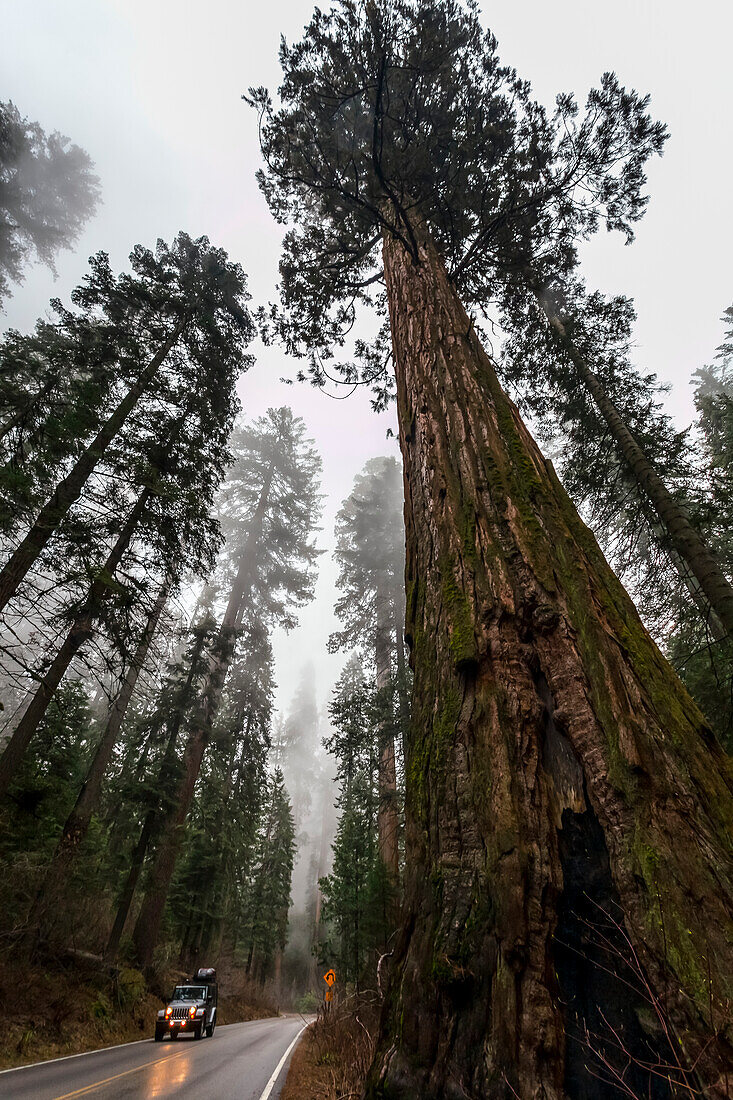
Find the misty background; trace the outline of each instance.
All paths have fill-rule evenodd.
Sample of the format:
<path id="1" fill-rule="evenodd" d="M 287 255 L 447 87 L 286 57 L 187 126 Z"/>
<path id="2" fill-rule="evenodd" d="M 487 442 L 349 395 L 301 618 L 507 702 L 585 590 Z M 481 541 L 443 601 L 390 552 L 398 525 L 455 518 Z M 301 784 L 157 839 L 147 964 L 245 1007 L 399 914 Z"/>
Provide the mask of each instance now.
<path id="1" fill-rule="evenodd" d="M 273 299 L 280 237 L 254 179 L 259 159 L 256 115 L 239 97 L 252 85 L 277 86 L 279 35 L 296 40 L 312 10 L 312 0 L 271 0 L 267 5 L 225 0 L 0 0 L 2 99 L 13 99 L 23 115 L 64 133 L 90 153 L 102 184 L 102 204 L 73 253 L 61 253 L 56 281 L 46 268 L 36 266 L 10 299 L 0 325 L 29 330 L 54 294 L 64 299 L 85 273 L 88 255 L 105 248 L 120 271 L 133 244 L 170 240 L 180 228 L 195 236 L 205 233 L 245 267 L 255 305 Z M 498 37 L 502 58 L 531 80 L 538 96 L 549 105 L 558 91 L 574 90 L 580 100 L 606 69 L 615 68 L 623 82 L 651 94 L 653 113 L 668 124 L 671 134 L 664 157 L 650 163 L 650 206 L 631 249 L 599 235 L 584 250 L 583 263 L 589 286 L 634 297 L 638 311 L 636 361 L 673 386 L 667 405 L 681 426 L 693 416 L 689 378 L 694 369 L 710 360 L 723 332 L 718 317 L 732 300 L 730 191 L 733 162 L 731 135 L 733 5 L 706 0 L 693 6 L 667 0 L 617 0 L 615 4 L 497 0 L 482 6 L 484 21 Z M 398 454 L 396 440 L 387 438 L 394 414 L 374 415 L 364 392 L 340 402 L 304 384 L 288 386 L 279 380 L 296 368 L 280 350 L 256 343 L 257 365 L 241 379 L 239 392 L 247 419 L 285 402 L 302 416 L 323 457 L 324 512 L 319 545 L 324 549 L 315 601 L 302 611 L 296 631 L 274 635 L 279 709 L 288 711 L 304 664 L 311 661 L 318 708 L 323 708 L 346 657 L 326 653 L 326 638 L 334 628 L 335 568 L 330 555 L 335 514 L 367 458 L 379 454 Z"/>
<path id="2" fill-rule="evenodd" d="M 30 331 L 52 296 L 67 297 L 87 271 L 87 257 L 101 249 L 109 252 L 114 270 L 123 270 L 132 246 L 171 240 L 181 228 L 194 237 L 206 234 L 246 270 L 255 308 L 275 296 L 281 231 L 270 215 L 254 177 L 260 162 L 256 115 L 240 98 L 253 85 L 277 89 L 279 35 L 295 41 L 312 11 L 312 0 L 272 0 L 267 5 L 221 0 L 0 0 L 0 101 L 13 100 L 23 116 L 36 120 L 46 131 L 59 130 L 89 153 L 101 180 L 102 204 L 73 252 L 60 254 L 56 277 L 44 266 L 33 268 L 7 304 L 0 326 Z M 652 95 L 652 114 L 666 122 L 671 134 L 664 157 L 650 163 L 650 205 L 632 249 L 599 235 L 583 248 L 583 269 L 590 287 L 633 297 L 638 313 L 635 362 L 672 386 L 667 406 L 681 428 L 693 418 L 690 374 L 711 359 L 723 335 L 719 315 L 732 302 L 730 191 L 733 151 L 728 110 L 733 98 L 733 72 L 728 55 L 733 33 L 733 5 L 706 1 L 691 8 L 680 3 L 626 0 L 610 5 L 567 0 L 551 5 L 535 0 L 498 0 L 483 7 L 484 21 L 498 37 L 502 59 L 532 81 L 537 96 L 549 107 L 558 91 L 574 91 L 580 103 L 606 70 L 615 69 L 623 83 Z M 282 739 L 285 776 L 294 811 L 298 850 L 292 885 L 295 909 L 289 934 L 302 966 L 311 969 L 309 935 L 318 878 L 326 873 L 335 824 L 333 766 L 321 747 L 328 730 L 327 703 L 348 655 L 327 653 L 327 637 L 338 625 L 334 615 L 337 568 L 332 556 L 335 516 L 366 461 L 377 455 L 398 455 L 394 410 L 375 416 L 367 392 L 332 386 L 328 392 L 285 382 L 298 368 L 279 348 L 255 343 L 256 365 L 240 380 L 239 393 L 247 421 L 285 403 L 303 420 L 323 459 L 324 513 L 318 542 L 322 552 L 315 600 L 301 611 L 295 631 L 274 631 L 276 694 L 275 740 Z"/>

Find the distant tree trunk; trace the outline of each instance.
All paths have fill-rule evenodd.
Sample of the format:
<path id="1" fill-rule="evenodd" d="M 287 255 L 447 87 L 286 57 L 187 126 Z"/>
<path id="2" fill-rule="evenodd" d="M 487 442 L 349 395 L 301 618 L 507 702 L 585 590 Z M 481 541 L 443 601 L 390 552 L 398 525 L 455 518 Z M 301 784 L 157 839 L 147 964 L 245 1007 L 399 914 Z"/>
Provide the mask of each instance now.
<path id="1" fill-rule="evenodd" d="M 557 343 L 573 362 L 581 380 L 595 403 L 624 459 L 629 471 L 655 512 L 675 553 L 696 580 L 715 614 L 728 636 L 733 637 L 733 588 L 712 552 L 694 528 L 684 507 L 669 491 L 622 418 L 598 376 L 590 368 L 584 356 L 576 346 L 557 313 L 550 307 L 541 293 L 537 293 L 537 299 L 548 320 Z"/>
<path id="2" fill-rule="evenodd" d="M 690 698 L 640 622 L 634 607 L 505 394 L 431 242 L 423 240 L 415 263 L 399 242 L 387 236 L 383 245 L 407 496 L 407 632 L 415 681 L 407 760 L 406 905 L 366 1097 L 415 1098 L 479 1097 L 566 1100 L 615 1100 L 619 1091 L 592 1074 L 593 1054 L 582 1044 L 584 1025 L 613 1060 L 613 1027 L 636 1059 L 697 1065 L 686 1078 L 721 1099 L 732 1061 L 728 1037 L 713 1037 L 733 993 L 733 875 L 731 863 L 732 768 Z M 622 960 L 632 950 L 671 1024 L 673 1042 L 668 1044 Z M 628 1084 L 643 1096 L 671 1096 L 670 1085 L 631 1066 Z"/>
<path id="3" fill-rule="evenodd" d="M 156 946 L 169 889 L 182 839 L 186 820 L 212 727 L 217 715 L 223 686 L 234 649 L 237 628 L 255 576 L 257 548 L 269 499 L 274 469 L 272 464 L 266 473 L 257 506 L 253 515 L 238 569 L 218 634 L 215 651 L 203 691 L 203 714 L 190 733 L 184 754 L 182 775 L 174 798 L 171 812 L 165 821 L 149 883 L 133 935 L 139 965 L 150 966 Z"/>
<path id="4" fill-rule="evenodd" d="M 276 1005 L 276 1009 L 279 1011 L 282 994 L 282 970 L 283 950 L 279 946 L 276 950 L 274 960 L 274 973 L 273 980 L 274 994 Z"/>
<path id="5" fill-rule="evenodd" d="M 380 732 L 378 834 L 379 854 L 391 879 L 396 883 L 399 878 L 399 818 L 397 806 L 396 770 L 392 707 L 386 697 L 391 685 L 392 619 L 392 608 L 387 592 L 379 590 L 376 595 L 377 617 L 375 644 L 376 686 L 382 697 L 381 702 L 387 713 Z"/>
<path id="6" fill-rule="evenodd" d="M 112 590 L 109 583 L 128 547 L 152 494 L 151 490 L 146 488 L 140 495 L 106 560 L 100 575 L 91 585 L 85 604 L 68 631 L 67 637 L 40 682 L 0 758 L 0 795 L 4 795 L 12 781 L 53 695 L 72 661 L 82 646 L 93 635 L 95 622 L 101 606 L 109 597 Z"/>
<path id="7" fill-rule="evenodd" d="M 146 813 L 140 835 L 131 855 L 127 879 L 118 903 L 118 907 L 104 956 L 106 960 L 113 960 L 116 956 L 148 850 L 160 827 L 160 808 L 150 807 Z M 159 786 L 165 792 L 173 776 L 175 757 L 175 747 L 184 717 L 184 707 L 180 706 L 177 710 L 168 728 L 168 736 L 159 774 Z M 202 630 L 194 647 L 185 683 L 182 702 L 187 700 L 195 678 L 204 645 L 204 634 Z"/>
<path id="8" fill-rule="evenodd" d="M 111 931 L 104 954 L 105 960 L 110 961 L 116 957 L 121 939 L 132 903 L 148 849 L 154 835 L 157 822 L 156 810 L 151 808 L 147 811 L 139 837 L 131 855 L 127 878 L 120 897 L 114 923 Z"/>
<path id="9" fill-rule="evenodd" d="M 57 894 L 76 854 L 88 831 L 92 817 L 98 806 L 105 772 L 108 766 L 129 704 L 168 596 L 168 585 L 163 585 L 158 595 L 119 691 L 111 706 L 105 727 L 74 806 L 67 819 L 41 888 L 34 904 L 28 923 L 42 938 L 43 932 L 43 912 L 47 902 L 55 906 L 58 900 Z"/>
<path id="10" fill-rule="evenodd" d="M 79 497 L 88 479 L 104 456 L 109 445 L 121 429 L 140 397 L 151 384 L 163 362 L 182 334 L 187 324 L 185 315 L 178 322 L 168 337 L 99 431 L 95 438 L 78 458 L 69 472 L 59 483 L 52 495 L 43 507 L 33 525 L 0 572 L 0 612 L 4 609 L 72 506 Z"/>

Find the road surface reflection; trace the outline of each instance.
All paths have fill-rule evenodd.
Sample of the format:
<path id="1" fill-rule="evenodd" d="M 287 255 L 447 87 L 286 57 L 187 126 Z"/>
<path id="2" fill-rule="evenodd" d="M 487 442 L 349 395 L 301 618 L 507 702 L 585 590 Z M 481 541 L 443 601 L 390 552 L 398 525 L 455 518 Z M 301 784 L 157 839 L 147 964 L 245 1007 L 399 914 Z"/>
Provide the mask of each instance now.
<path id="1" fill-rule="evenodd" d="M 147 1067 L 142 1083 L 141 1095 L 151 1098 L 170 1096 L 188 1081 L 191 1073 L 192 1063 L 192 1052 L 182 1051 L 171 1057 L 165 1057 Z"/>

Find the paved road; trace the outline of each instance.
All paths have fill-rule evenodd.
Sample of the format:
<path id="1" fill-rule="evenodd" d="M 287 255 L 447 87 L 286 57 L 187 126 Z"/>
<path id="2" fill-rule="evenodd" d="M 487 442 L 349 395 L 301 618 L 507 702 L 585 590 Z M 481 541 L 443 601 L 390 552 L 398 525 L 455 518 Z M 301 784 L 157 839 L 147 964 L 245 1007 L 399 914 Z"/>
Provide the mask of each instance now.
<path id="1" fill-rule="evenodd" d="M 108 1100 L 146 1100 L 173 1096 L 194 1100 L 276 1100 L 284 1083 L 287 1067 L 286 1061 L 273 1083 L 272 1077 L 285 1053 L 305 1024 L 301 1016 L 286 1016 L 218 1027 L 213 1037 L 198 1041 L 188 1036 L 160 1043 L 150 1040 L 0 1073 L 0 1097 L 7 1100 L 75 1100 L 87 1097 Z"/>

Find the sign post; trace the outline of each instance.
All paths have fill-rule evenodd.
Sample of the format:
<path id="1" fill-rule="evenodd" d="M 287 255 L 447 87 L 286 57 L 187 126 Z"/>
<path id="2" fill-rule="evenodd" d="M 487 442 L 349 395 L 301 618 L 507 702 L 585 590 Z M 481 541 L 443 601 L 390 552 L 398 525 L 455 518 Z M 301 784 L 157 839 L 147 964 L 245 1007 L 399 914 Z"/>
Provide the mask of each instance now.
<path id="1" fill-rule="evenodd" d="M 324 1001 L 330 1010 L 333 1000 L 333 987 L 336 981 L 336 975 L 335 971 L 332 967 L 323 975 L 323 979 L 326 983 L 328 987 L 325 993 Z"/>

